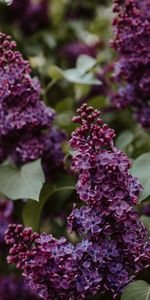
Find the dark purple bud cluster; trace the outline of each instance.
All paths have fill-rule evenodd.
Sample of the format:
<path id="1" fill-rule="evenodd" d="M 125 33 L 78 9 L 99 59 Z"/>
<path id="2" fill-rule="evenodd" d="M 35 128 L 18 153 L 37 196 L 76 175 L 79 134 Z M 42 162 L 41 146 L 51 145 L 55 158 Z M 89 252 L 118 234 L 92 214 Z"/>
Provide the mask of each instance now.
<path id="1" fill-rule="evenodd" d="M 149 0 L 145 0 L 141 1 L 137 0 L 114 0 L 114 12 L 118 14 L 114 21 L 115 36 L 112 42 L 112 46 L 119 53 L 119 59 L 115 67 L 115 77 L 119 85 L 122 85 L 117 92 L 113 95 L 112 100 L 115 105 L 119 108 L 128 107 L 132 107 L 134 111 L 136 120 L 145 128 L 149 130 L 150 128 L 150 106 L 149 102 L 150 88 L 150 46 L 149 48 L 150 40 L 150 4 Z"/>
<path id="2" fill-rule="evenodd" d="M 13 160 L 16 164 L 20 164 L 35 160 L 36 159 L 44 157 L 44 161 L 48 158 L 47 164 L 51 160 L 53 160 L 53 166 L 62 164 L 63 156 L 61 148 L 62 143 L 65 138 L 64 133 L 51 128 L 55 115 L 55 111 L 46 106 L 41 100 L 40 95 L 41 89 L 39 81 L 30 76 L 31 71 L 28 62 L 24 60 L 20 52 L 15 50 L 16 46 L 15 42 L 11 41 L 11 38 L 1 33 L 0 36 L 0 109 L 0 160 L 1 162 L 9 156 L 11 156 Z M 42 131 L 46 129 L 48 133 Z"/>
<path id="3" fill-rule="evenodd" d="M 8 7 L 10 18 L 15 24 L 17 24 L 25 35 L 30 35 L 36 32 L 40 29 L 42 29 L 49 25 L 49 0 L 40 0 L 36 1 L 28 0 L 13 0 L 12 4 Z"/>
<path id="4" fill-rule="evenodd" d="M 34 296 L 32 292 L 30 292 L 28 288 L 25 284 L 23 280 L 13 276 L 2 276 L 1 274 L 0 281 L 0 293 L 1 300 L 35 300 L 39 299 L 35 296 Z"/>
<path id="5" fill-rule="evenodd" d="M 13 222 L 13 205 L 12 201 L 8 201 L 1 199 L 0 200 L 0 253 L 2 249 L 3 251 L 4 244 L 5 246 L 4 239 L 4 234 L 9 224 Z"/>
<path id="6" fill-rule="evenodd" d="M 70 231 L 74 230 L 83 240 L 76 245 L 72 245 L 64 238 L 57 240 L 50 235 L 44 234 L 33 233 L 30 228 L 24 228 L 20 225 L 10 225 L 6 232 L 5 239 L 10 248 L 8 259 L 8 263 L 15 263 L 22 272 L 31 289 L 41 298 L 47 300 L 55 299 L 80 300 L 99 292 L 103 293 L 108 292 L 114 296 L 117 296 L 129 282 L 133 280 L 137 272 L 149 266 L 150 258 L 150 241 L 148 238 L 147 232 L 133 207 L 137 202 L 137 197 L 142 189 L 137 179 L 133 177 L 129 174 L 130 163 L 127 157 L 121 151 L 116 149 L 113 144 L 114 131 L 104 124 L 98 111 L 84 104 L 81 108 L 77 110 L 79 116 L 74 118 L 74 122 L 79 122 L 81 126 L 73 132 L 70 142 L 74 152 L 72 168 L 79 173 L 79 178 L 77 186 L 77 191 L 81 200 L 86 201 L 86 206 L 83 206 L 79 209 L 75 207 L 68 219 L 68 227 Z"/>

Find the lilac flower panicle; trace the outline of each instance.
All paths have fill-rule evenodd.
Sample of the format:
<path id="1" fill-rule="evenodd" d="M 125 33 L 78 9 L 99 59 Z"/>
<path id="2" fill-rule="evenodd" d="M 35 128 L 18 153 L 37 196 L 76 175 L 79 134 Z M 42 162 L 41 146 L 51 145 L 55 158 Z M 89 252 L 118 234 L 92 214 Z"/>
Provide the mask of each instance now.
<path id="1" fill-rule="evenodd" d="M 3 162 L 9 155 L 16 164 L 23 164 L 43 157 L 44 165 L 47 164 L 47 169 L 51 161 L 53 161 L 53 168 L 58 167 L 62 165 L 63 157 L 61 146 L 66 137 L 65 134 L 57 129 L 52 128 L 53 121 L 55 116 L 54 110 L 46 106 L 41 100 L 40 94 L 41 90 L 40 84 L 38 80 L 30 76 L 31 71 L 28 62 L 24 60 L 20 52 L 16 51 L 16 43 L 12 41 L 10 37 L 0 32 L 0 111 L 0 162 Z M 46 178 L 48 172 L 51 173 L 51 166 L 49 166 L 49 170 L 46 171 Z"/>
<path id="2" fill-rule="evenodd" d="M 52 127 L 55 116 L 54 110 L 46 106 L 41 100 L 40 94 L 41 90 L 40 84 L 38 80 L 30 76 L 31 71 L 28 62 L 24 60 L 20 52 L 16 51 L 16 46 L 15 42 L 11 41 L 11 38 L 1 33 L 0 36 L 0 72 L 1 76 L 0 81 L 0 141 L 1 144 L 0 149 L 0 162 L 2 162 L 9 156 L 17 166 L 40 158 L 41 157 L 46 180 L 50 180 L 52 176 L 53 171 L 63 166 L 63 161 L 64 155 L 62 149 L 62 144 L 66 138 L 66 136 L 64 132 L 58 129 Z"/>
<path id="3" fill-rule="evenodd" d="M 150 128 L 150 119 L 149 115 L 150 109 L 149 101 L 150 89 L 150 72 L 149 68 L 150 62 L 150 50 L 149 46 L 150 42 L 150 4 L 149 0 L 145 0 L 141 1 L 137 0 L 128 0 L 122 1 L 118 0 L 114 0 L 114 12 L 118 14 L 114 20 L 114 26 L 115 36 L 112 42 L 112 47 L 118 52 L 119 58 L 115 68 L 115 77 L 120 87 L 117 92 L 113 94 L 112 101 L 118 108 L 129 107 L 133 108 L 136 120 L 145 128 L 149 130 Z"/>
<path id="4" fill-rule="evenodd" d="M 108 292 L 115 297 L 119 295 L 125 286 L 135 278 L 136 273 L 149 266 L 150 258 L 150 241 L 148 238 L 147 231 L 141 222 L 138 215 L 133 206 L 136 204 L 139 194 L 142 189 L 137 179 L 130 175 L 129 170 L 131 163 L 125 154 L 114 147 L 113 140 L 115 132 L 102 122 L 99 111 L 84 104 L 81 108 L 77 110 L 78 116 L 72 120 L 81 124 L 72 134 L 70 144 L 74 151 L 72 163 L 72 169 L 78 173 L 77 192 L 81 200 L 83 200 L 85 205 L 80 208 L 74 207 L 72 212 L 68 218 L 68 229 L 77 233 L 83 240 L 75 245 L 71 244 L 63 237 L 57 241 L 52 235 L 33 233 L 31 228 L 25 228 L 21 225 L 9 225 L 5 235 L 5 240 L 10 249 L 8 258 L 8 262 L 16 264 L 17 268 L 21 269 L 28 284 L 35 294 L 45 300 L 58 299 L 74 300 L 77 299 L 81 300 L 89 296 L 94 295 L 99 292 L 101 293 Z"/>

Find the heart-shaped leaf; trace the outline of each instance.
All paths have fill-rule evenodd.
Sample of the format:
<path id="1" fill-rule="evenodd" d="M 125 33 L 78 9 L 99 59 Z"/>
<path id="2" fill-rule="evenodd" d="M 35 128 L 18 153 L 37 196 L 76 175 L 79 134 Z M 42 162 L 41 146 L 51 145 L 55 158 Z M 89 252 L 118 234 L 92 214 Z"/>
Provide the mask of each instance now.
<path id="1" fill-rule="evenodd" d="M 132 283 L 131 283 L 125 288 L 121 297 L 121 300 L 150 300 L 150 285 L 146 282 L 142 280 L 139 280 Z"/>
<path id="2" fill-rule="evenodd" d="M 39 201 L 39 197 L 44 181 L 44 176 L 41 164 L 41 160 L 36 160 L 36 161 L 26 164 L 20 168 L 10 165 L 5 165 L 0 167 L 0 191 L 7 197 L 13 200 L 21 199 L 23 198 L 32 199 L 38 201 Z"/>

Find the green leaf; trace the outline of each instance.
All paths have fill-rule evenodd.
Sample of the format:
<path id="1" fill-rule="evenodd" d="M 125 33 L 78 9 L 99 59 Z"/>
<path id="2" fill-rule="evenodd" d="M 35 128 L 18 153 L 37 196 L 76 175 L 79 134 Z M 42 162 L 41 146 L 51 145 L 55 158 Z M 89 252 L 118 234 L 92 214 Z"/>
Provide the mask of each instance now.
<path id="1" fill-rule="evenodd" d="M 73 190 L 76 189 L 72 186 L 58 187 L 54 187 L 49 184 L 44 184 L 43 188 L 40 195 L 40 200 L 38 203 L 32 200 L 29 200 L 25 206 L 23 213 L 23 222 L 26 227 L 32 227 L 34 232 L 35 231 L 38 229 L 38 228 L 42 211 L 43 208 L 48 198 L 53 194 L 57 192 L 61 192 L 69 190 Z"/>
<path id="2" fill-rule="evenodd" d="M 132 175 L 138 178 L 140 182 L 144 188 L 144 190 L 141 194 L 140 197 L 140 201 L 142 201 L 147 198 L 150 194 L 150 152 L 143 154 L 136 159 L 133 164 L 133 166 L 131 170 Z"/>
<path id="3" fill-rule="evenodd" d="M 80 75 L 83 75 L 90 70 L 96 65 L 97 60 L 91 57 L 91 56 L 86 55 L 82 54 L 84 55 L 80 55 L 77 60 L 76 68 L 76 70 L 77 68 L 80 73 Z"/>
<path id="4" fill-rule="evenodd" d="M 142 223 L 144 224 L 147 229 L 149 235 L 150 237 L 150 217 L 142 215 L 140 219 L 141 219 Z"/>
<path id="5" fill-rule="evenodd" d="M 83 76 L 80 72 L 80 70 L 76 69 L 69 69 L 65 71 L 64 72 L 64 78 L 69 81 L 73 83 L 81 84 L 96 85 L 100 85 L 101 83 L 100 81 L 94 78 L 92 73 L 88 73 L 84 75 Z"/>
<path id="6" fill-rule="evenodd" d="M 69 82 L 78 84 L 91 85 L 101 85 L 101 83 L 99 80 L 95 79 L 92 73 L 85 73 L 84 75 L 80 68 L 74 68 L 66 70 L 63 70 L 56 66 L 51 66 L 48 71 L 49 76 L 53 79 L 58 80 L 64 79 L 68 81 Z"/>
<path id="7" fill-rule="evenodd" d="M 116 147 L 122 150 L 125 150 L 128 145 L 130 145 L 134 138 L 134 136 L 132 132 L 128 131 L 125 131 L 123 132 L 117 137 L 116 142 Z"/>
<path id="8" fill-rule="evenodd" d="M 7 197 L 13 200 L 21 199 L 23 198 L 32 199 L 38 201 L 39 201 L 39 197 L 44 181 L 44 176 L 41 164 L 41 160 L 36 160 L 36 161 L 26 164 L 20 168 L 10 165 L 5 165 L 0 167 L 0 191 Z"/>
<path id="9" fill-rule="evenodd" d="M 132 283 L 131 283 L 125 288 L 121 297 L 121 300 L 150 300 L 150 285 L 144 281 L 143 280 L 139 280 Z"/>

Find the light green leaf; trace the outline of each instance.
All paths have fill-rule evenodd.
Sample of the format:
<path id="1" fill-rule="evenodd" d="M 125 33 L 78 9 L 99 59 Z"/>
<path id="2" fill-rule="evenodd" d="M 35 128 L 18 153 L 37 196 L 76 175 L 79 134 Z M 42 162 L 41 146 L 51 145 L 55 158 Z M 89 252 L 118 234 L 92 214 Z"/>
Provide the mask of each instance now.
<path id="1" fill-rule="evenodd" d="M 69 82 L 78 84 L 91 85 L 101 85 L 101 83 L 99 80 L 95 79 L 92 73 L 85 73 L 84 75 L 80 68 L 74 68 L 66 70 L 63 70 L 56 66 L 51 66 L 48 71 L 49 76 L 53 79 L 58 80 L 64 79 L 68 81 Z"/>
<path id="2" fill-rule="evenodd" d="M 147 198 L 150 194 L 150 152 L 143 154 L 136 159 L 133 164 L 133 166 L 131 170 L 132 175 L 138 178 L 144 189 L 140 196 L 140 201 L 142 201 Z"/>
<path id="3" fill-rule="evenodd" d="M 141 219 L 142 223 L 144 224 L 147 229 L 149 235 L 150 237 L 150 217 L 142 215 L 140 219 Z"/>
<path id="4" fill-rule="evenodd" d="M 125 150 L 128 145 L 130 145 L 134 138 L 134 136 L 132 132 L 128 131 L 125 131 L 123 132 L 117 137 L 116 142 L 116 147 L 122 150 Z"/>
<path id="5" fill-rule="evenodd" d="M 150 300 L 150 285 L 144 281 L 143 280 L 139 280 L 132 283 L 131 283 L 125 288 L 121 297 L 121 300 Z"/>
<path id="6" fill-rule="evenodd" d="M 23 213 L 23 222 L 26 227 L 32 227 L 33 231 L 36 231 L 38 228 L 42 211 L 43 208 L 48 198 L 53 194 L 57 192 L 61 192 L 76 189 L 72 186 L 58 187 L 53 187 L 52 185 L 48 184 L 44 184 L 43 188 L 41 191 L 40 197 L 40 201 L 38 203 L 32 200 L 29 200 L 25 206 Z"/>
<path id="7" fill-rule="evenodd" d="M 32 199 L 38 201 L 39 201 L 39 197 L 44 181 L 44 176 L 41 164 L 41 160 L 36 160 L 36 161 L 26 164 L 20 168 L 11 165 L 1 166 L 0 169 L 0 191 L 7 197 L 13 200 L 21 199 L 23 198 Z"/>
<path id="8" fill-rule="evenodd" d="M 97 62 L 98 61 L 90 56 L 86 55 L 82 54 L 84 55 L 80 55 L 77 60 L 76 68 L 76 70 L 77 68 L 80 73 L 80 75 L 83 75 L 90 70 L 96 65 Z"/>
<path id="9" fill-rule="evenodd" d="M 69 81 L 73 83 L 81 84 L 96 85 L 100 85 L 101 83 L 100 81 L 94 78 L 92 73 L 88 73 L 84 75 L 83 76 L 80 72 L 80 70 L 76 69 L 69 69 L 65 71 L 64 72 L 64 78 Z"/>

